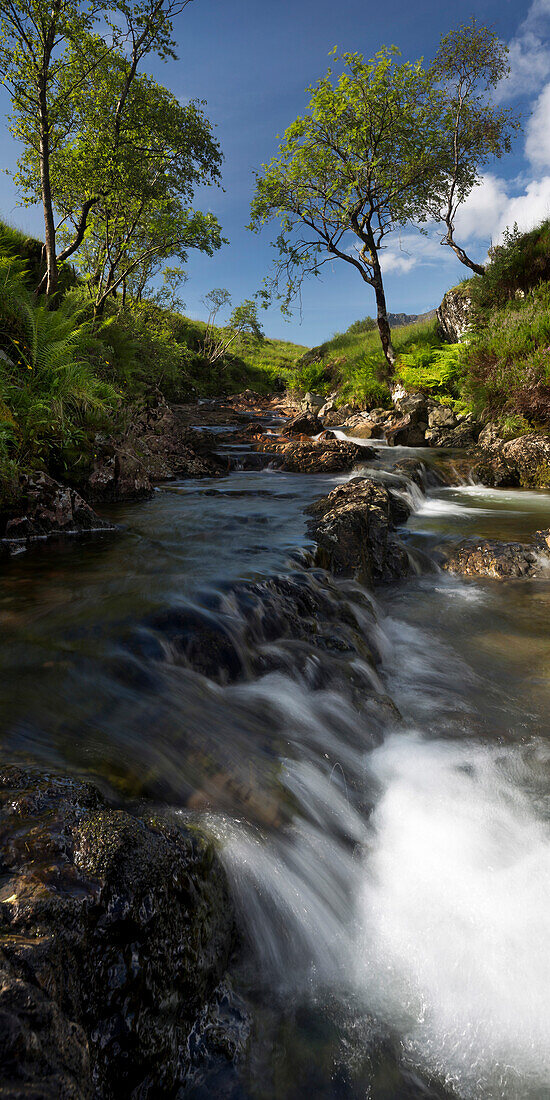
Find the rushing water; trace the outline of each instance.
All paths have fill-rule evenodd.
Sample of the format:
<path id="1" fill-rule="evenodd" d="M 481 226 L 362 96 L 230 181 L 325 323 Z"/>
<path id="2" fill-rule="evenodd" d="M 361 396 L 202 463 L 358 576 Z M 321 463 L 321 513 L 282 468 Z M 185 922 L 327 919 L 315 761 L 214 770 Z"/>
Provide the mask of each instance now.
<path id="1" fill-rule="evenodd" d="M 250 1059 L 223 1095 L 278 1100 L 299 1098 L 498 1097 L 537 1100 L 550 1096 L 550 743 L 546 716 L 550 713 L 550 581 L 468 582 L 437 571 L 442 546 L 471 535 L 526 539 L 550 523 L 550 494 L 488 490 L 474 484 L 421 491 L 391 470 L 397 459 L 423 453 L 382 448 L 363 470 L 392 482 L 416 509 L 402 534 L 420 571 L 412 579 L 372 597 L 353 582 L 338 583 L 308 566 L 304 506 L 344 479 L 237 470 L 222 479 L 165 485 L 150 502 L 110 510 L 123 531 L 89 543 L 44 548 L 7 564 L 0 585 L 2 693 L 0 723 L 3 757 L 63 767 L 92 776 L 116 799 L 146 797 L 198 814 L 219 840 L 248 946 L 238 981 L 255 1018 Z M 239 455 L 226 433 L 225 452 Z"/>

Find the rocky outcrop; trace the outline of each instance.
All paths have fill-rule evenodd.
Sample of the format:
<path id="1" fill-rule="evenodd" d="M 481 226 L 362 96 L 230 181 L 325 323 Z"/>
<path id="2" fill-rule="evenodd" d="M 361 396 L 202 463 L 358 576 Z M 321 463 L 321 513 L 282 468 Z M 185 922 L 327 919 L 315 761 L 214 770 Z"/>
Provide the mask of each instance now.
<path id="1" fill-rule="evenodd" d="M 121 1096 L 150 1097 L 182 1095 L 188 1082 L 204 1081 L 224 1046 L 219 1000 L 230 995 L 224 974 L 235 943 L 234 919 L 224 874 L 209 843 L 160 814 L 133 814 L 109 807 L 94 786 L 65 777 L 8 767 L 0 771 L 2 877 L 0 896 L 0 967 L 2 975 L 0 1002 L 0 1095 L 7 1100 L 33 1096 L 34 1100 L 113 1100 Z M 245 1041 L 247 1016 L 236 998 L 233 1007 Z M 240 1046 L 228 1037 L 226 1059 L 238 1059 Z"/>
<path id="2" fill-rule="evenodd" d="M 374 451 L 370 448 L 342 440 L 325 438 L 321 440 L 270 443 L 270 451 L 273 456 L 278 469 L 288 472 L 303 473 L 333 473 L 351 470 L 358 462 L 365 461 L 374 456 Z"/>
<path id="3" fill-rule="evenodd" d="M 450 343 L 458 343 L 466 334 L 472 322 L 472 304 L 467 284 L 462 284 L 449 290 L 445 295 L 437 311 L 437 317 L 442 338 Z"/>
<path id="4" fill-rule="evenodd" d="M 45 473 L 20 475 L 18 487 L 8 510 L 0 520 L 0 547 L 8 553 L 39 540 L 62 536 L 71 536 L 114 531 L 113 525 L 98 516 L 75 490 L 59 483 Z"/>
<path id="5" fill-rule="evenodd" d="M 367 478 L 354 478 L 345 485 L 338 487 L 307 509 L 311 518 L 307 528 L 317 545 L 317 562 L 338 576 L 354 576 L 369 585 L 395 580 L 410 573 L 410 563 L 407 553 L 395 533 L 395 526 L 408 518 L 409 510 L 400 498 L 377 481 Z"/>
<path id="6" fill-rule="evenodd" d="M 550 531 L 538 532 L 532 544 L 509 543 L 492 540 L 470 540 L 461 545 L 449 554 L 443 564 L 443 568 L 450 572 L 468 576 L 485 576 L 497 580 L 514 578 L 546 576 L 550 576 Z"/>
<path id="7" fill-rule="evenodd" d="M 550 436 L 541 432 L 528 433 L 505 442 L 497 437 L 495 427 L 489 424 L 481 434 L 478 441 L 478 449 L 474 456 L 475 460 L 471 470 L 474 478 L 489 486 L 501 487 L 550 488 Z"/>
<path id="8" fill-rule="evenodd" d="M 81 490 L 93 502 L 111 502 L 143 499 L 151 495 L 154 482 L 188 477 L 199 478 L 217 476 L 227 471 L 227 464 L 215 455 L 216 437 L 212 432 L 196 430 L 189 426 L 178 408 L 161 403 L 153 408 L 142 412 L 134 420 L 122 440 L 99 437 L 92 471 Z"/>
<path id="9" fill-rule="evenodd" d="M 284 429 L 284 434 L 289 435 L 298 434 L 311 436 L 320 433 L 323 429 L 323 425 L 318 416 L 313 413 L 302 413 L 286 422 Z"/>

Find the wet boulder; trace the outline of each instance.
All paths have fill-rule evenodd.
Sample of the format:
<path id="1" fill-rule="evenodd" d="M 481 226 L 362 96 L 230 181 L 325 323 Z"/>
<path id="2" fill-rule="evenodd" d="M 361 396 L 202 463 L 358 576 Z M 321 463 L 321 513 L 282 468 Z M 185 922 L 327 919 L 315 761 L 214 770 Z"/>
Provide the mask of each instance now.
<path id="1" fill-rule="evenodd" d="M 114 531 L 115 527 L 96 513 L 75 490 L 56 481 L 48 475 L 42 472 L 31 474 L 20 475 L 17 492 L 7 514 L 0 518 L 0 536 L 3 547 L 8 551 L 24 543 L 52 537 L 81 535 L 96 532 Z"/>
<path id="2" fill-rule="evenodd" d="M 550 531 L 538 532 L 532 544 L 510 543 L 486 539 L 470 540 L 460 545 L 448 554 L 442 568 L 450 572 L 467 576 L 483 576 L 497 580 L 528 577 L 550 576 Z"/>
<path id="3" fill-rule="evenodd" d="M 376 453 L 371 449 L 351 442 L 334 439 L 295 442 L 277 442 L 272 445 L 271 450 L 278 460 L 278 468 L 284 471 L 302 473 L 328 473 L 341 472 L 352 469 L 358 462 L 366 461 Z"/>
<path id="4" fill-rule="evenodd" d="M 550 488 L 550 436 L 542 432 L 527 433 L 506 441 L 496 438 L 493 429 L 480 433 L 472 472 L 473 476 L 487 485 L 499 487 Z"/>
<path id="5" fill-rule="evenodd" d="M 318 416 L 310 412 L 302 413 L 288 421 L 284 427 L 284 434 L 316 435 L 323 430 L 323 425 Z"/>
<path id="6" fill-rule="evenodd" d="M 345 485 L 337 487 L 306 510 L 311 517 L 307 528 L 317 545 L 317 562 L 339 576 L 355 576 L 366 584 L 372 585 L 401 578 L 410 572 L 410 560 L 395 532 L 396 525 L 405 522 L 409 512 L 407 505 L 381 483 L 369 478 L 354 478 Z"/>
<path id="7" fill-rule="evenodd" d="M 168 816 L 146 812 L 134 814 L 108 806 L 94 786 L 67 777 L 7 766 L 0 773 L 2 868 L 0 947 L 1 990 L 0 1095 L 13 1100 L 21 1097 L 113 1100 L 121 1096 L 155 1097 L 182 1094 L 193 1068 L 189 1043 L 216 997 L 235 943 L 235 922 L 224 873 L 210 844 Z"/>

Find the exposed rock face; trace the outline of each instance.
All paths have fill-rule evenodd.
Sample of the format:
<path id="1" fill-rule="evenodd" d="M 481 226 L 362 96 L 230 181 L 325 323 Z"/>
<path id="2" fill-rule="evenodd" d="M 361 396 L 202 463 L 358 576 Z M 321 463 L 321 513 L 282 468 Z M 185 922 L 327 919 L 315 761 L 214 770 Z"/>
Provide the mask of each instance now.
<path id="1" fill-rule="evenodd" d="M 352 469 L 355 464 L 361 461 L 366 461 L 376 453 L 371 449 L 357 444 L 336 439 L 325 439 L 316 441 L 278 442 L 271 444 L 270 450 L 276 456 L 278 468 L 284 471 L 304 473 L 341 472 Z"/>
<path id="2" fill-rule="evenodd" d="M 151 495 L 154 482 L 179 477 L 192 477 L 197 478 L 217 476 L 225 471 L 224 463 L 214 454 L 216 439 L 212 432 L 195 430 L 188 426 L 177 408 L 161 404 L 153 409 L 144 411 L 134 422 L 122 442 L 107 439 L 99 442 L 94 468 L 83 490 L 90 500 L 107 502 L 142 499 Z"/>
<path id="3" fill-rule="evenodd" d="M 221 994 L 219 986 L 234 945 L 235 928 L 224 874 L 207 842 L 161 817 L 148 814 L 137 816 L 108 807 L 95 787 L 77 780 L 9 767 L 0 772 L 2 867 L 0 946 L 1 993 L 0 998 L 0 1096 L 13 1100 L 32 1096 L 36 1100 L 176 1096 L 195 1075 L 207 1072 L 210 1027 Z M 197 1052 L 204 1059 L 201 1073 L 196 1064 Z"/>
<path id="4" fill-rule="evenodd" d="M 354 415 L 356 411 L 351 405 L 347 404 L 341 405 L 337 407 L 334 401 L 328 403 L 329 407 L 323 406 L 319 411 L 319 416 L 325 427 L 338 427 L 344 424 L 350 416 Z"/>
<path id="5" fill-rule="evenodd" d="M 517 437 L 506 442 L 495 438 L 494 427 L 488 426 L 480 436 L 478 442 L 480 446 L 472 472 L 473 476 L 488 485 L 498 487 L 523 487 L 527 488 L 550 487 L 550 436 L 543 433 L 531 433 Z"/>
<path id="6" fill-rule="evenodd" d="M 463 417 L 452 427 L 439 427 L 428 428 L 425 434 L 426 441 L 430 447 L 455 448 L 466 448 L 474 446 L 477 437 L 478 429 L 476 424 L 471 417 Z"/>
<path id="7" fill-rule="evenodd" d="M 405 521 L 410 512 L 402 500 L 380 483 L 368 478 L 354 478 L 345 485 L 336 488 L 309 508 L 307 513 L 313 517 L 307 527 L 317 544 L 318 563 L 338 575 L 353 575 L 370 585 L 387 582 L 406 576 L 410 571 L 409 557 L 395 534 L 395 525 Z"/>
<path id="8" fill-rule="evenodd" d="M 471 314 L 472 308 L 470 296 L 466 285 L 450 289 L 445 295 L 437 311 L 437 317 L 442 336 L 448 343 L 458 343 L 466 333 L 471 323 Z"/>
<path id="9" fill-rule="evenodd" d="M 62 485 L 44 473 L 20 475 L 17 500 L 12 509 L 12 514 L 0 519 L 0 541 L 5 550 L 14 549 L 28 541 L 64 535 L 76 535 L 115 530 L 112 524 L 98 516 L 74 489 Z"/>
<path id="10" fill-rule="evenodd" d="M 325 403 L 325 398 L 321 395 L 310 392 L 307 392 L 304 397 L 301 403 L 301 411 L 318 413 L 319 409 L 322 408 Z"/>
<path id="11" fill-rule="evenodd" d="M 502 579 L 550 575 L 550 531 L 538 532 L 534 544 L 507 543 L 493 540 L 470 540 L 454 550 L 443 564 L 443 568 L 451 572 L 469 576 L 485 576 L 495 579 Z"/>

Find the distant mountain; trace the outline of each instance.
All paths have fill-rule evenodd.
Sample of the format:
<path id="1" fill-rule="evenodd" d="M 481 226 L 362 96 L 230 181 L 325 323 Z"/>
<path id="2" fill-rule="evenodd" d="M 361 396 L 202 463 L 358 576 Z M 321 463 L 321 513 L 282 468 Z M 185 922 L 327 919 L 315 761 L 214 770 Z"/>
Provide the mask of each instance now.
<path id="1" fill-rule="evenodd" d="M 411 315 L 403 313 L 389 313 L 388 316 L 390 327 L 398 327 L 408 325 L 417 322 L 435 319 L 436 315 L 436 310 L 434 309 L 419 315 Z"/>

